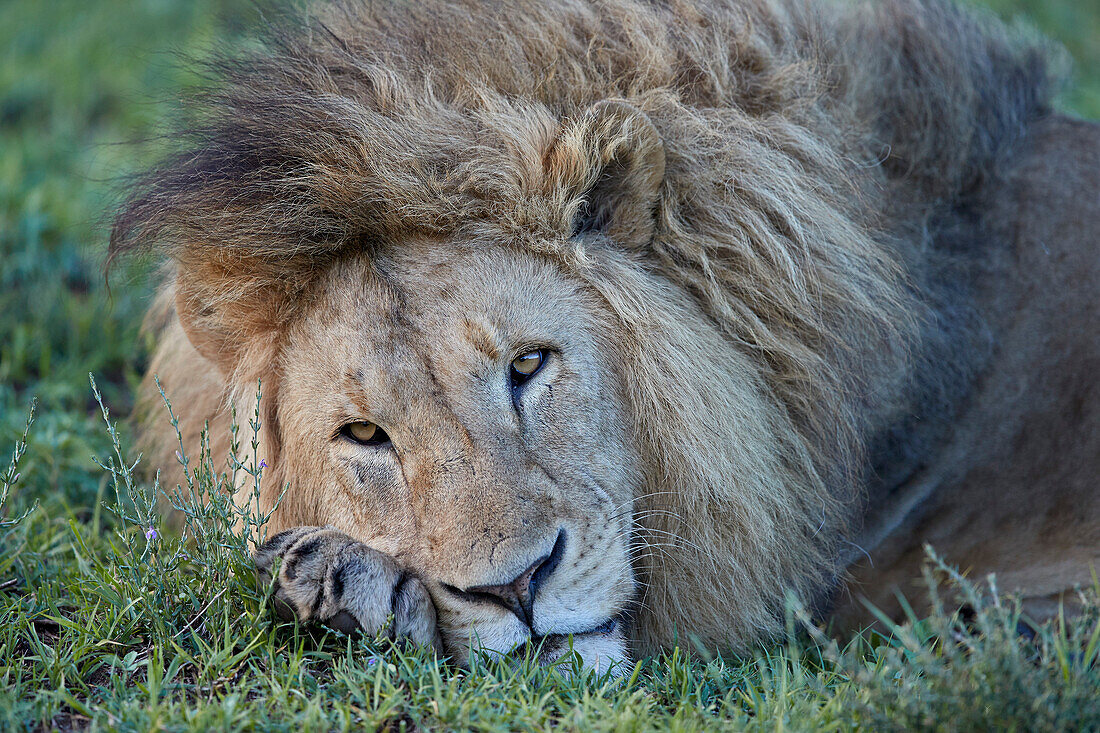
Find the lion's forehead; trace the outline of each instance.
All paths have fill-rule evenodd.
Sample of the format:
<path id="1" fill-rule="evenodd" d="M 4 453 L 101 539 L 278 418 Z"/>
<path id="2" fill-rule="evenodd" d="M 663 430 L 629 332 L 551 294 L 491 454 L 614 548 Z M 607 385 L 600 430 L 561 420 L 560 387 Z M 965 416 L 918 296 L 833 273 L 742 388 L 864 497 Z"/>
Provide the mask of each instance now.
<path id="1" fill-rule="evenodd" d="M 399 248 L 371 260 L 348 258 L 318 282 L 319 295 L 292 342 L 297 351 L 321 355 L 318 360 L 292 359 L 287 364 L 301 367 L 303 379 L 315 374 L 329 383 L 359 382 L 376 389 L 423 387 L 425 378 L 465 379 L 487 366 L 516 357 L 515 350 L 543 345 L 580 352 L 593 350 L 598 328 L 596 312 L 575 280 L 532 256 L 501 246 L 443 260 L 434 259 L 447 252 L 447 245 L 422 244 Z"/>

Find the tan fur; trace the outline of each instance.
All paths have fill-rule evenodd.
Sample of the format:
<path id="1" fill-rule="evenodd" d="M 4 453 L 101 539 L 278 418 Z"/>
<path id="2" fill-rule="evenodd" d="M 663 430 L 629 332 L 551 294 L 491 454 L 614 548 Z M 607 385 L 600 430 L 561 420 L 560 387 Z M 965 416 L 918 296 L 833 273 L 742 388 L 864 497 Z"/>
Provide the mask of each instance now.
<path id="1" fill-rule="evenodd" d="M 633 651 L 650 652 L 680 635 L 741 648 L 780 629 L 786 592 L 819 603 L 833 588 L 860 523 L 864 486 L 876 512 L 896 496 L 876 475 L 908 472 L 935 449 L 983 366 L 981 313 L 970 320 L 970 295 L 971 271 L 952 248 L 968 237 L 1002 243 L 1007 235 L 968 218 L 967 207 L 991 197 L 1032 122 L 1046 113 L 1049 51 L 937 2 L 886 2 L 867 8 L 763 0 L 676 2 L 660 7 L 630 1 L 470 2 L 335 4 L 292 31 L 273 31 L 266 52 L 220 64 L 225 83 L 197 105 L 190 149 L 141 184 L 116 225 L 115 251 L 156 241 L 171 259 L 161 345 L 152 367 L 182 410 L 189 444 L 203 419 L 223 420 L 228 399 L 245 409 L 259 377 L 265 384 L 266 501 L 287 483 L 276 526 L 328 524 L 401 562 L 425 580 L 439 609 L 444 642 L 455 647 L 465 627 L 493 633 L 500 644 L 523 640 L 510 615 L 457 601 L 446 590 L 508 581 L 568 527 L 570 569 L 558 571 L 546 592 L 580 627 L 628 611 Z M 489 387 L 521 349 L 546 345 L 559 356 L 537 409 L 517 406 L 521 428 L 501 415 L 513 413 Z M 335 438 L 342 420 L 374 420 L 392 436 L 400 462 L 359 466 L 358 454 Z M 146 388 L 147 436 L 158 463 L 169 466 L 174 450 Z"/>

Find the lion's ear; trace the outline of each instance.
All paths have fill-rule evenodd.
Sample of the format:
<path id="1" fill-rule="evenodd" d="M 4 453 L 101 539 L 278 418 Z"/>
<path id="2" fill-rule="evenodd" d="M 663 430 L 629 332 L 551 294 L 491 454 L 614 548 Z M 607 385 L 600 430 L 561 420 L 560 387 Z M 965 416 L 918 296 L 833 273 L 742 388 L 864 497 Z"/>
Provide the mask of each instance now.
<path id="1" fill-rule="evenodd" d="M 182 328 L 198 352 L 215 364 L 225 378 L 245 384 L 267 376 L 276 358 L 278 338 L 287 319 L 287 305 L 293 295 L 278 286 L 279 280 L 259 273 L 239 256 L 232 262 L 220 262 L 213 258 L 201 263 L 181 263 L 175 279 L 175 306 Z"/>
<path id="2" fill-rule="evenodd" d="M 628 103 L 617 100 L 604 100 L 594 105 L 578 118 L 566 125 L 546 158 L 550 172 L 573 198 L 573 236 L 592 231 L 600 231 L 623 245 L 640 246 L 647 244 L 653 237 L 660 191 L 665 171 L 665 148 L 659 133 L 646 114 Z"/>
<path id="3" fill-rule="evenodd" d="M 258 379 L 263 385 L 263 402 L 258 406 L 263 432 L 261 438 L 266 461 L 277 467 L 282 444 L 276 407 L 280 385 L 277 366 L 281 341 L 296 304 L 302 302 L 302 277 L 295 279 L 260 258 L 243 253 L 218 253 L 215 249 L 198 257 L 184 257 L 176 261 L 177 268 L 168 286 L 174 293 L 174 305 L 179 324 L 195 350 L 216 367 L 242 421 L 256 408 L 255 399 Z M 189 367 L 175 364 L 176 382 L 192 377 L 181 370 Z M 193 378 L 199 383 L 213 375 L 197 374 Z M 181 404 L 180 410 L 194 409 Z"/>

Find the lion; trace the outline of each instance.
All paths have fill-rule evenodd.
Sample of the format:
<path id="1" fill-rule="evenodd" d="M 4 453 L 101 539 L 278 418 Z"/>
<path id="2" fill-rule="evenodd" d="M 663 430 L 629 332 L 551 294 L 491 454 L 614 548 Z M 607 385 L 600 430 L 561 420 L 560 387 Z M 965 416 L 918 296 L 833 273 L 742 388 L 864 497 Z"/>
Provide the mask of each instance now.
<path id="1" fill-rule="evenodd" d="M 1100 127 L 1052 111 L 1064 64 L 1049 42 L 938 0 L 888 0 L 862 5 L 804 0 L 551 0 L 539 3 L 475 0 L 375 3 L 344 0 L 270 22 L 259 47 L 212 63 L 218 80 L 188 104 L 179 153 L 138 181 L 114 224 L 111 256 L 149 247 L 162 254 L 168 272 L 149 320 L 160 339 L 141 393 L 142 439 L 155 467 L 172 468 L 177 446 L 153 377 L 179 408 L 184 446 L 195 452 L 208 422 L 214 457 L 228 454 L 230 413 L 261 414 L 262 504 L 275 510 L 255 560 L 261 573 L 276 573 L 275 605 L 291 618 L 426 643 L 463 664 L 476 647 L 505 655 L 536 647 L 547 664 L 572 649 L 591 668 L 606 669 L 683 641 L 742 652 L 780 633 L 792 601 L 823 617 L 857 619 L 866 599 L 886 609 L 919 573 L 924 542 L 978 578 L 997 571 L 1000 587 L 1047 605 L 1087 578 L 1100 550 L 1100 414 L 1096 227 L 1100 220 Z"/>

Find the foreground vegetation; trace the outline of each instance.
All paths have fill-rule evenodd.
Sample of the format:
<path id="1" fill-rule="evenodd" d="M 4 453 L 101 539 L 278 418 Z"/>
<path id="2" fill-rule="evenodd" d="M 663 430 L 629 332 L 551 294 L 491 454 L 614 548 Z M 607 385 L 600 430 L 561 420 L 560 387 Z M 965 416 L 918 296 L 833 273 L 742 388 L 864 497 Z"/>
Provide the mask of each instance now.
<path id="1" fill-rule="evenodd" d="M 62 728 L 193 729 L 256 727 L 279 729 L 374 727 L 637 729 L 753 728 L 844 729 L 1100 728 L 1100 614 L 1093 594 L 1084 595 L 1085 613 L 1072 622 L 1031 629 L 1009 600 L 970 599 L 976 613 L 963 621 L 943 613 L 898 628 L 892 637 L 868 636 L 839 646 L 791 613 L 789 641 L 745 659 L 722 658 L 691 647 L 642 663 L 619 678 L 567 677 L 526 664 L 489 664 L 460 672 L 418 651 L 278 623 L 267 610 L 263 589 L 255 586 L 242 537 L 228 531 L 237 509 L 222 503 L 199 508 L 186 490 L 175 499 L 194 520 L 184 538 L 166 529 L 151 508 L 156 489 L 133 479 L 126 429 L 116 444 L 86 375 L 95 373 L 104 405 L 125 416 L 148 349 L 138 327 L 149 296 L 151 264 L 137 261 L 103 281 L 104 221 L 122 177 L 161 155 L 171 143 L 156 137 L 180 93 L 197 81 L 173 52 L 201 55 L 215 43 L 238 42 L 259 13 L 247 0 L 98 0 L 10 0 L 0 4 L 0 374 L 0 447 L 15 447 L 12 464 L 0 456 L 0 729 Z M 1100 9 L 1070 0 L 988 0 L 998 13 L 1022 12 L 1067 44 L 1082 72 L 1064 107 L 1100 118 Z M 249 452 L 250 424 L 243 418 L 239 466 L 190 457 L 190 479 L 199 490 L 227 470 L 260 472 Z M 20 439 L 35 394 L 39 410 L 25 442 Z M 182 471 L 164 484 L 189 486 Z M 966 586 L 941 566 L 938 577 Z"/>

